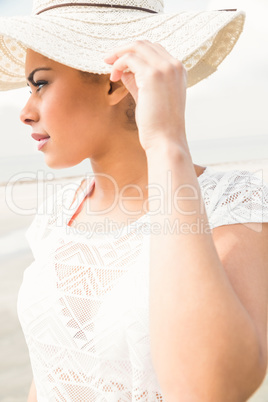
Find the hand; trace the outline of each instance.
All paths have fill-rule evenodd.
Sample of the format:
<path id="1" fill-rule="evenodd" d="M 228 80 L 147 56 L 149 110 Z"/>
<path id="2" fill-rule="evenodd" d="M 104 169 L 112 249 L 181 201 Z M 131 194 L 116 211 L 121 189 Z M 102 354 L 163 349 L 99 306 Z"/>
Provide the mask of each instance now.
<path id="1" fill-rule="evenodd" d="M 171 56 L 160 44 L 147 41 L 139 41 L 116 49 L 107 57 L 103 60 L 108 64 L 113 65 L 110 80 L 115 82 L 121 80 L 133 97 L 136 103 L 136 120 L 139 131 L 139 137 L 141 145 L 145 151 L 153 147 L 170 141 L 180 144 L 186 142 L 185 129 L 185 110 L 187 79 L 187 74 L 182 63 Z"/>

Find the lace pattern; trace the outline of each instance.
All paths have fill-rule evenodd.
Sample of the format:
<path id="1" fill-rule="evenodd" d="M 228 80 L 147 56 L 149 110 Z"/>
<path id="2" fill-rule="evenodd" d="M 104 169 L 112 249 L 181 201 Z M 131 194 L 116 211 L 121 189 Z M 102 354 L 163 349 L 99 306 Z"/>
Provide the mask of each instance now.
<path id="1" fill-rule="evenodd" d="M 88 7 L 80 6 L 81 1 L 75 0 L 70 1 L 60 0 L 34 0 L 33 15 L 26 17 L 0 18 L 0 90 L 6 90 L 26 86 L 24 67 L 27 47 L 54 60 L 73 68 L 98 74 L 111 74 L 111 66 L 104 62 L 104 56 L 110 53 L 113 49 L 137 40 L 147 40 L 159 43 L 175 58 L 183 62 L 188 73 L 188 87 L 192 86 L 216 71 L 218 66 L 232 50 L 243 29 L 245 18 L 244 12 L 212 11 L 187 12 L 183 10 L 173 14 L 163 14 L 164 2 L 161 0 L 106 0 L 107 4 L 121 4 L 146 8 L 157 12 L 157 14 L 151 14 L 143 11 L 106 8 Z M 54 8 L 39 15 L 34 14 L 48 7 L 65 3 L 73 3 L 73 6 Z"/>
<path id="2" fill-rule="evenodd" d="M 58 401 L 101 402 L 135 401 L 144 402 L 164 401 L 152 363 L 150 351 L 149 326 L 149 259 L 150 237 L 144 229 L 150 224 L 148 215 L 126 230 L 117 239 L 110 235 L 93 236 L 88 238 L 73 231 L 66 233 L 66 225 L 78 204 L 71 207 L 74 191 L 60 192 L 55 198 L 51 197 L 42 206 L 26 234 L 36 260 L 26 269 L 18 300 L 18 313 L 28 346 L 38 395 L 38 402 Z M 258 175 L 243 171 L 217 172 L 209 168 L 198 178 L 211 228 L 223 225 L 241 222 L 268 222 L 268 187 Z M 80 197 L 79 202 L 84 198 L 84 192 Z"/>

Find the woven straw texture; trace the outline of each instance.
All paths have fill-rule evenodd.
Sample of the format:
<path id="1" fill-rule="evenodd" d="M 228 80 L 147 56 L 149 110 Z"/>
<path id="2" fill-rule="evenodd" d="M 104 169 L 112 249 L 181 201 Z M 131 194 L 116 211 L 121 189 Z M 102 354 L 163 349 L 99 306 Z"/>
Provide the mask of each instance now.
<path id="1" fill-rule="evenodd" d="M 157 402 L 164 401 L 154 368 L 150 348 L 149 315 L 150 216 L 146 214 L 123 231 L 119 224 L 119 231 L 101 234 L 100 227 L 77 226 L 69 228 L 67 224 L 87 193 L 81 194 L 76 202 L 71 206 L 76 188 L 70 182 L 66 188 L 61 189 L 55 197 L 49 198 L 39 210 L 26 235 L 36 260 L 26 269 L 18 300 L 18 313 L 29 349 L 36 386 L 38 402 L 58 401 L 73 402 L 131 402 Z M 198 178 L 210 227 L 249 222 L 268 222 L 268 186 L 256 175 L 247 171 L 218 172 L 208 167 Z"/>
<path id="2" fill-rule="evenodd" d="M 0 18 L 0 90 L 6 90 L 26 86 L 24 67 L 27 47 L 49 58 L 66 65 L 81 70 L 101 74 L 111 73 L 111 67 L 102 60 L 114 48 L 138 40 L 148 40 L 159 43 L 167 49 L 171 55 L 183 62 L 188 72 L 188 87 L 192 86 L 216 71 L 217 67 L 230 52 L 238 39 L 243 29 L 245 14 L 241 11 L 234 12 L 226 11 L 187 12 L 183 11 L 173 14 L 164 14 L 162 0 L 105 0 L 108 8 L 77 6 L 78 0 L 72 0 L 73 6 L 58 7 L 35 15 L 39 12 L 49 7 L 64 4 L 65 0 L 35 0 L 32 15 L 25 17 Z M 111 8 L 111 4 L 141 7 L 157 12 L 157 15 L 142 11 Z M 96 0 L 89 2 L 96 4 Z"/>
<path id="3" fill-rule="evenodd" d="M 38 12 L 54 5 L 61 5 L 66 3 L 71 4 L 81 3 L 100 4 L 98 3 L 106 4 L 111 6 L 115 4 L 118 5 L 131 7 L 132 6 L 148 9 L 157 12 L 164 12 L 164 4 L 162 0 L 109 0 L 105 1 L 95 0 L 82 0 L 84 1 L 76 0 L 36 0 L 33 5 L 33 14 L 37 14 Z"/>

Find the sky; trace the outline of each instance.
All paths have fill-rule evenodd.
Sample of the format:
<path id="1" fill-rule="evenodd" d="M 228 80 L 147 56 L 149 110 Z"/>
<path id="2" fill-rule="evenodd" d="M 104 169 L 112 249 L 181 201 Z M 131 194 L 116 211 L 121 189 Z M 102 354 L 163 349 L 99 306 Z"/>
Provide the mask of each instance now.
<path id="1" fill-rule="evenodd" d="M 247 15 L 245 29 L 233 51 L 220 66 L 217 72 L 207 79 L 190 89 L 187 94 L 186 123 L 189 143 L 206 139 L 252 137 L 253 142 L 255 136 L 267 136 L 268 118 L 267 114 L 268 72 L 268 25 L 266 20 L 268 13 L 268 0 L 165 0 L 165 12 L 174 12 L 180 9 L 209 9 L 236 8 L 245 10 Z M 0 156 L 36 154 L 35 146 L 29 134 L 29 128 L 23 126 L 18 120 L 19 111 L 28 98 L 28 89 L 0 92 Z M 0 0 L 0 15 L 30 14 L 32 5 L 32 0 Z M 264 156 L 264 150 L 257 147 L 252 155 L 254 160 Z"/>

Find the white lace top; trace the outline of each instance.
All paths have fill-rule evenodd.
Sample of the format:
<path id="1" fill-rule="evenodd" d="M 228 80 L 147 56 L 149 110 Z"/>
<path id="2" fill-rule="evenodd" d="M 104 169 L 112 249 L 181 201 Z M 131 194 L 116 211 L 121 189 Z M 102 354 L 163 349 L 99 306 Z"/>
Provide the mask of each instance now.
<path id="1" fill-rule="evenodd" d="M 78 202 L 73 203 L 75 190 L 79 187 L 81 180 L 60 190 L 55 197 L 49 197 L 39 210 L 26 234 L 35 259 L 25 271 L 18 299 L 18 313 L 28 346 L 38 398 L 38 402 L 59 401 L 89 402 L 164 401 L 158 381 L 152 365 L 149 341 L 149 232 L 150 216 L 146 214 L 122 230 L 109 233 L 88 233 L 78 228 L 68 226 L 70 220 L 94 185 L 94 178 L 78 198 Z M 223 225 L 251 222 L 268 222 L 268 185 L 264 184 L 258 174 L 237 170 L 221 172 L 208 167 L 198 179 L 211 228 Z"/>

